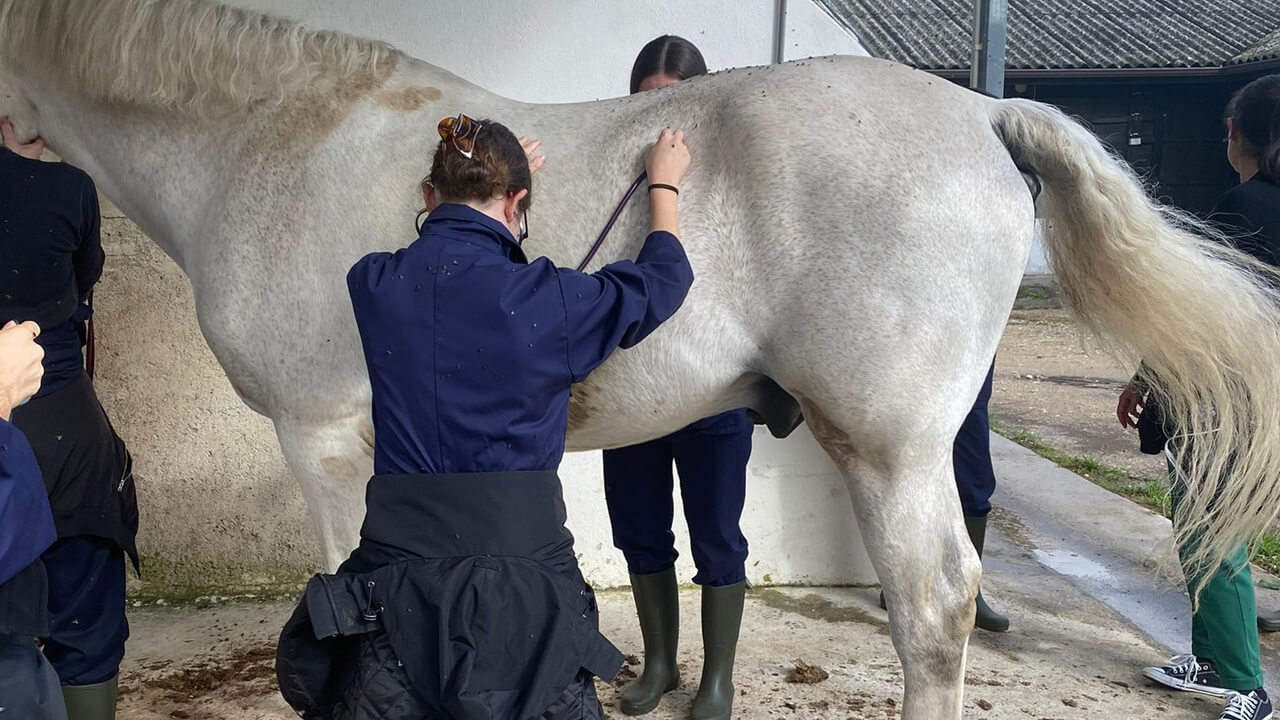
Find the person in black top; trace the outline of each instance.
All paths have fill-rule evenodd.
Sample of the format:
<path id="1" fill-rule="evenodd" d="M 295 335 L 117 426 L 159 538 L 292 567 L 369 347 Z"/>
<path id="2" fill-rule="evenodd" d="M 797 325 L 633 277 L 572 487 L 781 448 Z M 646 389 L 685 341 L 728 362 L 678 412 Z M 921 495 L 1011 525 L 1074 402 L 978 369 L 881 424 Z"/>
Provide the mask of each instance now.
<path id="1" fill-rule="evenodd" d="M 1280 184 L 1280 121 L 1280 74 L 1265 77 L 1245 87 L 1228 108 L 1228 114 L 1235 108 L 1243 115 L 1238 119 L 1229 118 L 1228 155 L 1242 182 L 1225 193 L 1220 199 L 1211 218 L 1236 240 L 1237 247 L 1265 263 L 1280 267 Z M 1253 143 L 1262 143 L 1266 132 L 1270 132 L 1271 145 L 1255 151 Z M 1253 94 L 1261 94 L 1259 108 L 1253 108 L 1245 102 Z M 1278 105 L 1269 119 L 1265 113 L 1267 99 Z M 1243 114 L 1250 109 L 1256 110 L 1253 116 Z"/>
<path id="2" fill-rule="evenodd" d="M 99 237 L 99 212 L 96 189 L 88 174 L 67 164 L 41 162 L 43 142 L 18 143 L 8 121 L 4 121 L 0 165 L 0 323 L 32 321 L 42 329 L 38 341 L 44 350 L 44 377 L 32 401 L 14 410 L 12 423 L 29 441 L 44 479 L 58 539 L 42 556 L 48 575 L 48 634 L 44 651 L 60 678 L 69 716 L 75 720 L 109 720 L 115 713 L 117 675 L 129 629 L 125 615 L 125 555 L 138 565 L 134 542 L 138 519 L 130 456 L 104 413 L 86 373 L 81 348 L 88 308 L 85 302 L 102 271 L 104 256 Z"/>
<path id="3" fill-rule="evenodd" d="M 1263 687 L 1254 592 L 1247 548 L 1242 546 L 1217 569 L 1202 591 L 1192 618 L 1192 654 L 1173 657 L 1166 666 L 1144 668 L 1144 675 L 1166 686 L 1228 700 L 1220 720 L 1265 720 L 1272 717 L 1272 704 Z M 1222 196 L 1210 218 L 1243 251 L 1264 263 L 1280 268 L 1280 129 L 1280 74 L 1263 77 L 1247 85 L 1231 100 L 1226 113 L 1228 159 L 1242 182 Z M 1162 422 L 1160 408 L 1137 377 L 1121 395 L 1116 412 L 1123 427 L 1137 427 L 1143 453 L 1153 454 L 1165 453 L 1171 439 Z M 1175 518 L 1184 490 L 1174 463 L 1170 461 L 1172 511 Z M 1202 576 L 1195 567 L 1185 567 L 1189 589 L 1194 588 Z M 1194 549 L 1180 547 L 1185 562 Z"/>

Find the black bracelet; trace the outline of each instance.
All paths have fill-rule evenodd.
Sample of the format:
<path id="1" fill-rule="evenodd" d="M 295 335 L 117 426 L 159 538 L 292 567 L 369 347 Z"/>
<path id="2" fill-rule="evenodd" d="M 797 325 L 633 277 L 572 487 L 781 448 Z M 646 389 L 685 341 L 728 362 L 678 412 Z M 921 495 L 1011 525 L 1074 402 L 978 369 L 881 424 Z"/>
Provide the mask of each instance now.
<path id="1" fill-rule="evenodd" d="M 648 190 L 660 189 L 669 190 L 676 194 L 678 197 L 679 193 L 679 189 L 676 187 L 668 184 L 658 183 L 653 183 L 648 186 Z"/>

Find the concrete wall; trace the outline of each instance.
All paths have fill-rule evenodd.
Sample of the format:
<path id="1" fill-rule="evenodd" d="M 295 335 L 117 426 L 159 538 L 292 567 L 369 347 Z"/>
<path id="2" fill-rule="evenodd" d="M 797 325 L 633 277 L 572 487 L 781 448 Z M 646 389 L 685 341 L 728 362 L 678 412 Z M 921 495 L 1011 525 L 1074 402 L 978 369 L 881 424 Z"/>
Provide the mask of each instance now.
<path id="1" fill-rule="evenodd" d="M 190 285 L 180 269 L 115 208 L 104 202 L 103 241 L 107 256 L 104 276 L 95 294 L 98 345 L 96 387 L 106 411 L 133 453 L 141 516 L 139 546 L 145 560 L 143 592 L 172 596 L 213 590 L 232 593 L 290 589 L 319 562 L 319 553 L 296 482 L 288 472 L 269 421 L 249 410 L 237 397 L 197 328 Z"/>
<path id="2" fill-rule="evenodd" d="M 1044 221 L 1037 218 L 1032 246 L 1025 270 L 1025 276 L 1043 276 L 1051 274 L 1043 239 Z"/>
<path id="3" fill-rule="evenodd" d="M 627 94 L 631 64 L 642 44 L 662 34 L 682 35 L 697 44 L 712 69 L 771 63 L 773 59 L 777 0 L 629 0 L 469 0 L 460 4 L 438 0 L 380 0 L 376 3 L 359 3 L 342 0 L 230 0 L 235 4 L 301 19 L 313 27 L 332 28 L 384 40 L 421 59 L 443 67 L 494 92 L 527 102 L 575 102 Z M 786 60 L 826 54 L 867 54 L 860 44 L 811 0 L 788 0 Z"/>
<path id="4" fill-rule="evenodd" d="M 104 226 L 109 268 L 98 294 L 100 342 L 99 390 L 111 416 L 135 453 L 142 515 L 140 546 L 149 563 L 142 591 L 171 595 L 217 588 L 231 592 L 288 588 L 317 565 L 318 556 L 299 493 L 282 460 L 269 422 L 246 409 L 234 395 L 195 326 L 190 287 L 178 269 L 125 218 L 109 217 Z M 634 53 L 651 38 L 667 32 L 687 36 L 700 46 L 712 68 L 769 63 L 774 54 L 775 0 L 704 0 L 696 3 L 571 0 L 436 2 L 385 0 L 375 4 L 331 0 L 236 0 L 239 4 L 299 18 L 314 27 L 333 28 L 382 39 L 497 92 L 526 101 L 569 102 L 625 94 Z M 784 442 L 759 431 L 749 473 L 748 502 L 742 525 L 752 546 L 748 572 L 754 583 L 874 583 L 841 478 L 804 427 Z M 578 540 L 584 572 L 599 585 L 625 584 L 627 574 L 620 554 L 612 547 L 602 491 L 599 452 L 567 456 L 562 469 L 571 526 Z M 790 0 L 787 12 L 786 58 L 837 53 L 865 54 L 859 45 L 810 0 Z M 683 520 L 676 522 L 683 579 L 693 574 Z"/>

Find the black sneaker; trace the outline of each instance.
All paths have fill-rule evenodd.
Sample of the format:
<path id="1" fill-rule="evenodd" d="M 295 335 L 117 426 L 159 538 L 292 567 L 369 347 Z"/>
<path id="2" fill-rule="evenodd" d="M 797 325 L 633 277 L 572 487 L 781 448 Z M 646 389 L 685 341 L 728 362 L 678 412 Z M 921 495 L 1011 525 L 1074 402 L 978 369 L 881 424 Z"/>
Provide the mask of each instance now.
<path id="1" fill-rule="evenodd" d="M 1143 675 L 1160 684 L 1176 689 L 1219 698 L 1226 698 L 1235 692 L 1220 686 L 1219 676 L 1212 662 L 1200 661 L 1192 654 L 1176 656 L 1170 659 L 1168 665 L 1156 667 L 1147 667 L 1143 669 Z"/>
<path id="2" fill-rule="evenodd" d="M 1273 716 L 1273 709 L 1272 704 L 1264 690 L 1259 689 L 1246 694 L 1232 692 L 1228 698 L 1227 704 L 1218 720 L 1270 720 Z"/>

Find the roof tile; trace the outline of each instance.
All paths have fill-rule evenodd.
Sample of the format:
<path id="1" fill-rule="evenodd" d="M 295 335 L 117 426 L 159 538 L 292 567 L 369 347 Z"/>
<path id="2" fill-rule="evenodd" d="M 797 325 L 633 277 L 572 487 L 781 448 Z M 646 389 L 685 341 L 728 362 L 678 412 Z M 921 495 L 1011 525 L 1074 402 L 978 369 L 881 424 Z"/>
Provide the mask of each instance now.
<path id="1" fill-rule="evenodd" d="M 1124 68 L 1179 68 L 1210 67 L 1280 57 L 1280 0 L 1010 0 L 1007 53 L 1009 69 Z M 872 54 L 924 69 L 966 69 L 970 61 L 972 0 L 816 0 L 860 39 Z"/>

